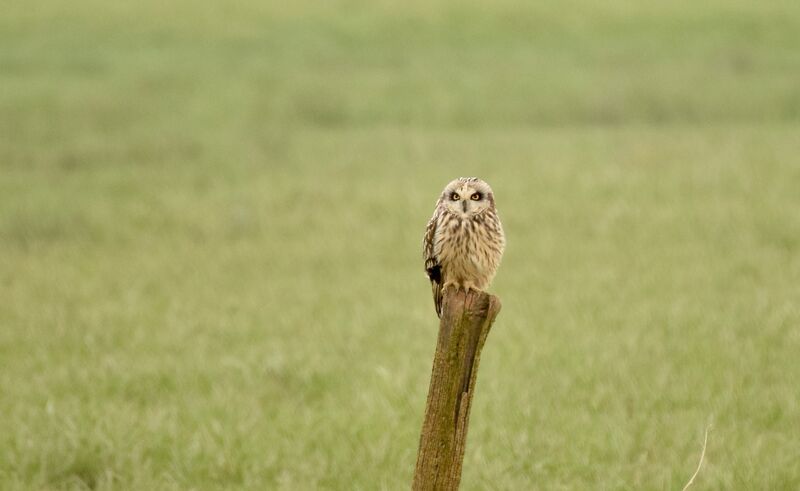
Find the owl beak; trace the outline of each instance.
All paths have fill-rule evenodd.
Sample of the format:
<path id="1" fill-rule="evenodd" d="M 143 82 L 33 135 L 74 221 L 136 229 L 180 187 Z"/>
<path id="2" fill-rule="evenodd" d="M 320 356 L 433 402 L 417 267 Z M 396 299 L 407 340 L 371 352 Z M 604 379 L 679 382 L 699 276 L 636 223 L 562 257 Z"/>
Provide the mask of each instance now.
<path id="1" fill-rule="evenodd" d="M 462 202 L 462 208 L 464 213 L 468 212 L 467 211 L 467 201 L 465 200 L 463 201 Z"/>

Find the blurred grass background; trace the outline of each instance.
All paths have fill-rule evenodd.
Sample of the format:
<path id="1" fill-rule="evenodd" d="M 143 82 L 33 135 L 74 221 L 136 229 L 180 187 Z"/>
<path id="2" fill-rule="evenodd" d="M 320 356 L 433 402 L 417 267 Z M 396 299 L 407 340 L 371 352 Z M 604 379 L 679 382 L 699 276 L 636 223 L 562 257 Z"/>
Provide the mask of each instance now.
<path id="1" fill-rule="evenodd" d="M 680 489 L 696 467 L 705 426 L 713 421 L 705 462 L 695 489 L 798 489 L 800 485 L 800 312 L 800 3 L 787 1 L 635 2 L 329 2 L 118 2 L 5 2 L 0 17 L 0 476 L 3 489 L 407 489 L 411 482 L 437 324 L 421 262 L 421 235 L 440 189 L 453 177 L 478 174 L 493 185 L 510 245 L 493 288 L 505 305 L 484 351 L 464 465 L 463 489 Z"/>

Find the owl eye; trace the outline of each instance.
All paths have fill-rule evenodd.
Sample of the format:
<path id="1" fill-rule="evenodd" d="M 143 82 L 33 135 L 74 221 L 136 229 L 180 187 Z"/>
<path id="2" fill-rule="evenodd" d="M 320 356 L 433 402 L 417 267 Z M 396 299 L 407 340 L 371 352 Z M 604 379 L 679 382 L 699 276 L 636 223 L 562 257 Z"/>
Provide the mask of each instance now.
<path id="1" fill-rule="evenodd" d="M 482 197 L 480 193 L 476 192 L 471 195 L 471 200 L 477 201 L 481 199 Z"/>
<path id="2" fill-rule="evenodd" d="M 460 198 L 458 194 L 454 192 L 454 193 L 451 194 L 450 199 L 454 201 L 458 201 Z"/>

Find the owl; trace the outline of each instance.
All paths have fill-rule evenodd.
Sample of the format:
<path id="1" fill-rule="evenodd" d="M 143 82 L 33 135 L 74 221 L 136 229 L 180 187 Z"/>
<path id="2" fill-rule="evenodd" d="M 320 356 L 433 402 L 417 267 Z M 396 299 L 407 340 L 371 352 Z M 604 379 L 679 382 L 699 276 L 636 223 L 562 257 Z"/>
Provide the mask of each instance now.
<path id="1" fill-rule="evenodd" d="M 436 313 L 441 317 L 443 290 L 450 285 L 467 290 L 485 290 L 495 275 L 505 248 L 505 236 L 496 210 L 493 192 L 487 183 L 475 177 L 466 178 L 462 177 L 451 182 L 445 187 L 437 202 L 433 215 L 427 225 L 423 241 L 424 266 L 431 283 Z"/>

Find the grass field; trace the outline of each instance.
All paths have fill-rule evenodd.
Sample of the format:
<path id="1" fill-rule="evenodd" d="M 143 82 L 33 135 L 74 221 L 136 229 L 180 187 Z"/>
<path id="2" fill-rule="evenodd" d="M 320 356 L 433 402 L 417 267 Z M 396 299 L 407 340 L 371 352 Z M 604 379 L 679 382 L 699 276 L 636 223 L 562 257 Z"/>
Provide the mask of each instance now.
<path id="1" fill-rule="evenodd" d="M 712 422 L 705 460 L 693 489 L 800 490 L 800 2 L 589 2 L 337 2 L 321 6 L 288 2 L 120 2 L 43 0 L 2 5 L 0 32 L 0 489 L 409 489 L 438 325 L 421 263 L 421 236 L 439 191 L 453 177 L 478 174 L 494 186 L 509 245 L 493 289 L 505 305 L 483 352 L 466 451 L 463 490 L 680 489 L 697 466 L 704 430 Z"/>

